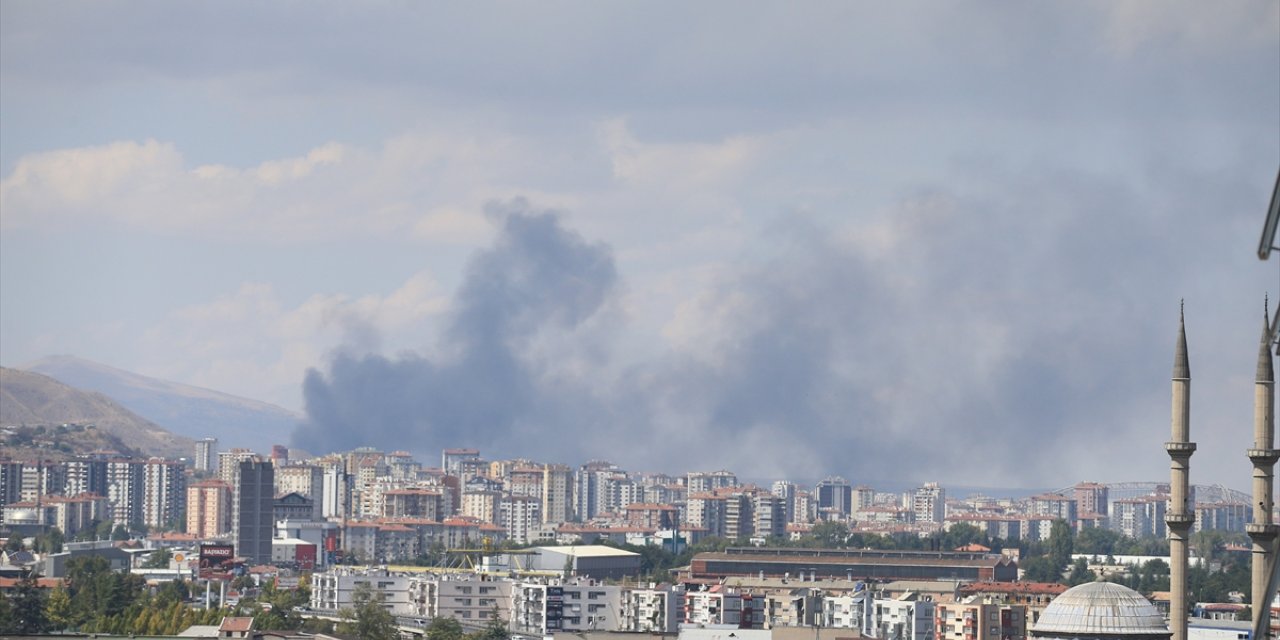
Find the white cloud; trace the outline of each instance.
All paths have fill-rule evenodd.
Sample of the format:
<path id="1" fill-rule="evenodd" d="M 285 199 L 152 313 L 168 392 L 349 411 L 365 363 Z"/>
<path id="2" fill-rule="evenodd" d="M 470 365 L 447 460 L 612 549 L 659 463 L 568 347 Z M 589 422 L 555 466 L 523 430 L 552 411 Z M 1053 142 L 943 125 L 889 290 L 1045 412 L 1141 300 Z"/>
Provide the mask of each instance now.
<path id="1" fill-rule="evenodd" d="M 285 304 L 273 286 L 262 283 L 245 283 L 236 291 L 207 302 L 176 309 L 141 337 L 137 346 L 138 369 L 148 374 L 269 401 L 294 409 L 300 408 L 300 385 L 306 370 L 322 363 L 333 349 L 373 351 L 383 348 L 415 348 L 425 339 L 427 327 L 449 307 L 449 301 L 431 275 L 419 272 L 389 294 L 354 297 L 340 294 L 315 294 L 293 307 Z"/>
<path id="2" fill-rule="evenodd" d="M 298 156 L 268 160 L 248 168 L 211 164 L 189 167 L 180 151 L 172 143 L 123 141 L 102 146 L 65 149 L 29 155 L 18 160 L 13 171 L 0 185 L 4 229 L 61 227 L 92 221 L 184 234 L 278 242 L 344 238 L 359 235 L 375 237 L 414 237 L 425 241 L 468 244 L 482 241 L 490 232 L 481 212 L 485 202 L 521 190 L 520 167 L 547 161 L 527 143 L 496 133 L 478 135 L 415 131 L 392 138 L 378 150 L 361 149 L 331 141 Z"/>

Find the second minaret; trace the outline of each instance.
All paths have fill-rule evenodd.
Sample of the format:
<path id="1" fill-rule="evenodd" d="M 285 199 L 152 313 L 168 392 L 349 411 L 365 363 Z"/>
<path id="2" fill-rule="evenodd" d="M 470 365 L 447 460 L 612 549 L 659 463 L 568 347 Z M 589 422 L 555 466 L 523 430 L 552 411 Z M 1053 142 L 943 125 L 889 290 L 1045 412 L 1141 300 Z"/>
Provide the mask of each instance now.
<path id="1" fill-rule="evenodd" d="M 1252 541 L 1252 608 L 1254 628 L 1258 628 L 1259 618 L 1270 613 L 1267 590 L 1274 543 L 1278 529 L 1272 522 L 1274 466 L 1280 457 L 1280 452 L 1274 448 L 1274 426 L 1275 384 L 1272 358 L 1269 348 L 1270 331 L 1267 325 L 1267 315 L 1264 308 L 1264 324 L 1255 377 L 1254 439 L 1252 448 L 1246 452 L 1253 465 L 1253 521 L 1245 528 Z"/>
<path id="2" fill-rule="evenodd" d="M 1171 640 L 1187 640 L 1187 564 L 1189 531 L 1196 518 L 1190 504 L 1189 487 L 1189 461 L 1196 448 L 1196 444 L 1190 441 L 1189 427 L 1190 417 L 1190 369 L 1183 315 L 1180 311 L 1180 323 L 1172 379 L 1172 438 L 1164 445 L 1171 459 L 1171 495 L 1169 507 L 1166 513 L 1166 523 L 1169 531 L 1171 580 L 1170 619 Z"/>

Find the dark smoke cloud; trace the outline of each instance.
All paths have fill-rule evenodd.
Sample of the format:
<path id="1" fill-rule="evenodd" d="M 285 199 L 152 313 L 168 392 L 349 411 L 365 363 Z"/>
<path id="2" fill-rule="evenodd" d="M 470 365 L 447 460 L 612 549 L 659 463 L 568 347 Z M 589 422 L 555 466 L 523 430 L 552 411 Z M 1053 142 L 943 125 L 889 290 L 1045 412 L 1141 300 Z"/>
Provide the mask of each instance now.
<path id="1" fill-rule="evenodd" d="M 531 359 L 534 344 L 543 337 L 572 333 L 601 309 L 615 287 L 617 276 L 610 250 L 564 229 L 556 213 L 530 211 L 523 201 L 489 207 L 489 214 L 502 222 L 496 245 L 476 255 L 468 268 L 437 358 L 406 353 L 394 358 L 338 352 L 333 358 L 327 374 L 311 369 L 303 382 L 307 421 L 294 433 L 294 444 L 309 450 L 338 451 L 366 445 L 425 452 L 451 446 L 490 446 L 495 443 L 519 441 L 516 425 L 541 411 L 541 403 L 553 390 L 542 379 L 547 368 Z"/>
<path id="2" fill-rule="evenodd" d="M 1227 210 L 1226 221 L 1251 219 L 1250 201 L 1234 179 L 1164 182 L 1153 193 L 1111 176 L 1041 169 L 973 180 L 970 185 L 907 196 L 890 211 L 836 225 L 788 215 L 767 231 L 763 251 L 733 268 L 697 302 L 688 341 L 622 364 L 609 355 L 614 336 L 597 330 L 616 321 L 610 310 L 620 289 L 610 250 L 565 230 L 556 214 L 532 212 L 520 202 L 493 211 L 504 222 L 497 243 L 473 259 L 436 358 L 336 355 L 327 374 L 311 371 L 305 386 L 309 423 L 296 435 L 299 446 L 337 450 L 366 444 L 432 455 L 445 446 L 477 446 L 493 457 L 524 456 L 573 464 L 604 457 L 635 470 L 732 469 L 744 478 L 816 479 L 833 472 L 863 482 L 936 480 L 984 485 L 1063 486 L 1085 478 L 1115 481 L 1160 476 L 1168 462 L 1158 447 L 1167 434 L 1168 384 L 1179 297 L 1187 296 L 1199 407 L 1221 404 L 1231 365 L 1215 355 L 1228 349 L 1216 337 L 1240 333 L 1247 374 L 1257 324 L 1236 309 L 1256 306 L 1248 286 L 1225 287 L 1239 267 L 1220 257 L 1237 253 L 1246 224 L 1196 223 L 1200 210 Z M 1247 424 L 1247 401 L 1232 410 L 1215 409 L 1219 422 Z M 1204 446 L 1246 447 L 1223 436 Z M 1169 234 L 1170 220 L 1191 221 L 1178 234 Z"/>

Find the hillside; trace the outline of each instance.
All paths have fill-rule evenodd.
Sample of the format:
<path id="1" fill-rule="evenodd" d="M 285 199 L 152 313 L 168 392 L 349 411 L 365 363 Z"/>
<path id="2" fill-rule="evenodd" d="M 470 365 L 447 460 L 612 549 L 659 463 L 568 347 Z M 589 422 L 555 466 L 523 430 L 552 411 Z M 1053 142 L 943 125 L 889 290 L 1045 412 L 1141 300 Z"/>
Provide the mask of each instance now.
<path id="1" fill-rule="evenodd" d="M 161 427 L 144 419 L 102 394 L 75 389 L 46 376 L 19 370 L 0 367 L 0 426 L 17 426 L 96 425 L 96 431 L 104 432 L 112 437 L 101 438 L 91 430 L 51 430 L 41 433 L 30 443 L 22 442 L 24 447 L 48 445 L 49 439 L 59 435 L 59 441 L 88 449 L 105 448 L 131 453 L 131 449 L 146 455 L 156 455 L 174 458 L 192 456 L 194 449 L 194 440 L 172 434 Z M 7 455 L 20 456 L 21 452 L 7 451 Z"/>
<path id="2" fill-rule="evenodd" d="M 246 447 L 266 452 L 272 444 L 287 444 L 300 416 L 279 406 L 215 391 L 149 377 L 72 356 L 52 356 L 22 365 L 21 369 L 42 374 L 74 387 L 104 394 L 138 415 L 176 434 L 194 439 L 214 437 L 219 439 L 218 449 L 225 450 L 234 447 Z"/>

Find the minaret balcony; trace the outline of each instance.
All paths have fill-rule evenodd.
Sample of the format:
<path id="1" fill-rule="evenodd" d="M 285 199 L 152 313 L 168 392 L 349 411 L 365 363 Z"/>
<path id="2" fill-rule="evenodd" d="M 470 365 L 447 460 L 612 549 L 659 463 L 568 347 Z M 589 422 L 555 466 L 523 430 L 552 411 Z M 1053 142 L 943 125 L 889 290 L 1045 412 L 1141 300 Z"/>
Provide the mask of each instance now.
<path id="1" fill-rule="evenodd" d="M 1165 448 L 1171 457 L 1190 457 L 1196 451 L 1197 447 L 1196 443 L 1192 442 L 1165 442 Z"/>
<path id="2" fill-rule="evenodd" d="M 1260 523 L 1250 523 L 1245 525 L 1245 530 L 1251 539 L 1263 541 L 1273 539 L 1280 533 L 1280 526 L 1274 524 Z"/>
<path id="3" fill-rule="evenodd" d="M 1169 527 L 1188 526 L 1194 524 L 1196 517 L 1194 513 L 1187 513 L 1183 514 L 1173 513 L 1167 513 L 1165 517 L 1165 522 Z"/>
<path id="4" fill-rule="evenodd" d="M 1271 465 L 1275 464 L 1280 458 L 1280 450 L 1276 449 L 1248 449 L 1247 454 L 1251 461 L 1256 464 Z"/>

